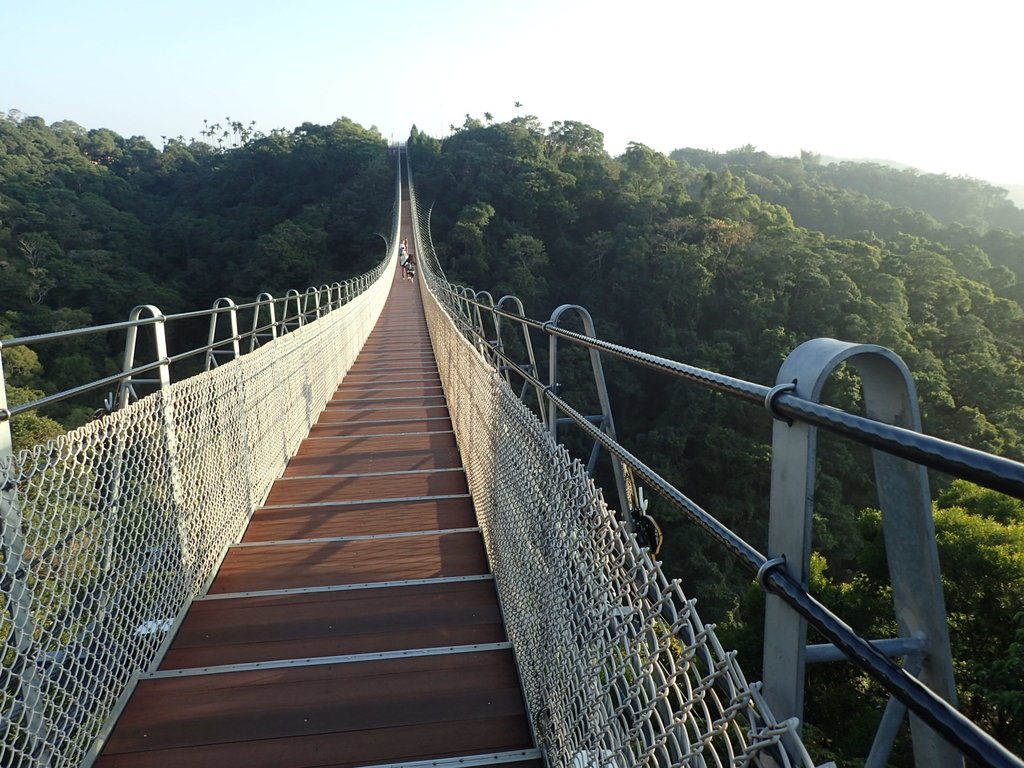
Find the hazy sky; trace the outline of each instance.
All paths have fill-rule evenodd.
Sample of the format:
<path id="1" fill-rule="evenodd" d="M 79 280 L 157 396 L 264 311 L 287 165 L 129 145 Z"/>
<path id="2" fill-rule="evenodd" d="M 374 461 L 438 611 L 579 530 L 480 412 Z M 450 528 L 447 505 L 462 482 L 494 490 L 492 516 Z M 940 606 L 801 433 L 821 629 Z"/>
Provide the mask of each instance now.
<path id="1" fill-rule="evenodd" d="M 0 110 L 16 109 L 52 122 L 70 118 L 88 128 L 107 127 L 123 135 L 143 134 L 159 147 L 162 135 L 197 136 L 204 119 L 254 121 L 263 130 L 348 117 L 393 139 L 405 139 L 412 124 L 436 135 L 486 111 L 501 119 L 532 113 L 542 121 L 581 120 L 602 131 L 613 155 L 635 140 L 665 152 L 683 146 L 725 150 L 749 143 L 774 154 L 795 155 L 802 149 L 843 157 L 889 159 L 930 171 L 1024 184 L 1022 140 L 1023 8 L 1011 0 L 944 1 L 870 0 L 840 3 L 833 0 L 518 0 L 502 3 L 483 0 L 240 2 L 236 0 L 133 0 L 0 0 Z"/>

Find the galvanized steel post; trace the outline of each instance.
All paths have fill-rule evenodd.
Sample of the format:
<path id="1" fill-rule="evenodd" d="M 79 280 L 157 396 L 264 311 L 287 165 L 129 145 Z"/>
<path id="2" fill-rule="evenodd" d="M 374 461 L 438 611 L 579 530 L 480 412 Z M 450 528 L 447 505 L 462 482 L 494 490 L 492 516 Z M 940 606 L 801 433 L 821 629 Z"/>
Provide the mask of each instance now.
<path id="1" fill-rule="evenodd" d="M 2 354 L 0 354 L 0 467 L 6 458 L 7 459 L 13 455 L 13 446 L 12 435 L 10 425 L 10 414 L 8 410 L 8 405 L 6 389 L 6 383 L 2 358 Z M 0 344 L 0 352 L 2 352 L 2 344 Z"/>
<path id="2" fill-rule="evenodd" d="M 240 358 L 239 334 L 236 303 L 228 297 L 220 297 L 213 303 L 208 336 L 208 347 L 205 365 L 205 370 L 209 371 L 219 365 L 218 356 L 230 355 L 232 360 Z M 221 342 L 226 341 L 231 341 L 231 350 L 218 349 L 218 338 L 219 318 L 226 308 L 229 320 L 229 336 Z"/>
<path id="3" fill-rule="evenodd" d="M 772 476 L 768 557 L 784 557 L 789 574 L 806 588 L 808 584 L 815 485 L 816 427 L 780 419 L 773 410 L 772 395 L 784 389 L 803 399 L 819 403 L 823 385 L 839 365 L 849 362 L 860 372 L 867 417 L 917 431 L 922 430 L 914 385 L 907 367 L 895 353 L 877 345 L 853 344 L 832 339 L 815 339 L 798 346 L 784 362 L 765 404 L 776 419 L 773 430 Z M 920 679 L 940 696 L 955 705 L 956 695 L 927 478 L 924 467 L 873 449 L 873 460 L 898 628 L 902 638 L 924 638 Z M 764 663 L 764 696 L 779 719 L 795 716 L 802 718 L 806 654 L 806 622 L 777 597 L 769 594 L 766 600 Z M 954 768 L 964 765 L 960 754 L 923 723 L 911 717 L 916 765 Z"/>
<path id="4" fill-rule="evenodd" d="M 268 337 L 272 341 L 277 338 L 278 332 L 276 317 L 275 299 L 272 294 L 264 292 L 258 295 L 254 309 L 250 339 L 249 352 L 254 351 L 260 343 L 259 339 Z M 267 325 L 260 327 L 261 308 L 267 307 L 269 318 Z"/>
<path id="5" fill-rule="evenodd" d="M 612 438 L 617 439 L 605 377 L 599 351 L 592 348 L 588 350 L 602 415 L 601 429 Z M 611 462 L 620 504 L 620 519 L 627 532 L 634 533 L 633 509 L 630 504 L 625 475 L 622 462 L 613 457 Z M 561 317 L 567 312 L 572 311 L 580 318 L 587 336 L 596 337 L 596 329 L 590 312 L 580 305 L 563 304 L 555 309 L 546 325 L 558 327 Z M 557 362 L 558 338 L 556 334 L 549 334 L 549 387 L 553 388 L 558 385 Z M 557 443 L 557 410 L 553 402 L 549 401 L 548 428 L 553 440 Z"/>

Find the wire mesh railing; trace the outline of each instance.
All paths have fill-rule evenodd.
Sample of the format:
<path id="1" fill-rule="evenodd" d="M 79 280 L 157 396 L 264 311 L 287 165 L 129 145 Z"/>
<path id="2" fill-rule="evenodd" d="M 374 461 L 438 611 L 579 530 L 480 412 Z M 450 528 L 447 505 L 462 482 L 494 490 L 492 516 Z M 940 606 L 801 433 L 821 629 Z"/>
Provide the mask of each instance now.
<path id="1" fill-rule="evenodd" d="M 0 595 L 0 766 L 76 766 L 95 753 L 112 716 L 130 692 L 138 675 L 157 662 L 189 603 L 211 578 L 227 546 L 235 542 L 352 364 L 382 311 L 397 258 L 398 213 L 387 256 L 370 272 L 351 281 L 289 294 L 283 303 L 266 296 L 244 308 L 222 303 L 212 310 L 165 317 L 156 310 L 122 324 L 6 341 L 5 345 L 34 344 L 91 333 L 148 330 L 195 316 L 208 318 L 248 309 L 254 318 L 247 336 L 235 331 L 204 346 L 171 356 L 158 344 L 155 361 L 140 366 L 128 361 L 123 372 L 17 408 L 0 409 L 5 436 L 0 454 L 0 514 L 3 562 Z M 57 439 L 23 450 L 11 451 L 8 420 L 19 412 L 116 384 L 121 394 L 107 399 L 112 411 Z M 171 383 L 170 368 L 177 361 L 207 356 L 208 371 Z M 231 353 L 211 362 L 210 353 L 224 348 Z M 159 385 L 147 395 L 137 390 L 145 384 Z"/>
<path id="2" fill-rule="evenodd" d="M 425 305 L 432 342 L 518 664 L 536 737 L 550 766 L 667 766 L 814 765 L 799 739 L 796 719 L 776 722 L 760 694 L 760 684 L 747 682 L 732 653 L 722 647 L 711 625 L 704 624 L 677 582 L 668 580 L 648 550 L 626 533 L 581 465 L 552 440 L 545 427 L 510 388 L 499 371 L 451 318 L 472 316 L 436 268 L 436 259 L 413 195 L 413 217 L 426 284 Z"/>

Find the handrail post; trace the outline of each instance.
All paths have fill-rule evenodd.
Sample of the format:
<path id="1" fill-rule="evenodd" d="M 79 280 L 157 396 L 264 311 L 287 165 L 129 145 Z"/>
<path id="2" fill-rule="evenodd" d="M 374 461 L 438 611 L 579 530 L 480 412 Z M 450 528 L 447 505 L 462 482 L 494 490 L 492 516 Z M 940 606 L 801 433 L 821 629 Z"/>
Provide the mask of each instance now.
<path id="1" fill-rule="evenodd" d="M 217 357 L 224 354 L 232 355 L 232 359 L 238 359 L 240 355 L 238 324 L 237 315 L 238 309 L 236 303 L 228 297 L 220 297 L 213 303 L 208 336 L 208 348 L 206 356 L 205 368 L 208 372 L 219 365 Z M 231 351 L 217 349 L 219 320 L 223 309 L 228 309 L 230 337 L 222 341 L 230 340 L 232 345 Z"/>
<path id="2" fill-rule="evenodd" d="M 254 309 L 249 349 L 250 354 L 259 344 L 259 337 L 268 335 L 267 331 L 261 332 L 259 323 L 261 314 L 261 308 L 265 306 L 268 310 L 269 318 L 268 328 L 271 342 L 277 338 L 278 332 L 276 317 L 275 299 L 272 294 L 264 292 L 258 295 Z"/>
<path id="3" fill-rule="evenodd" d="M 925 639 L 920 680 L 951 704 L 957 701 L 927 476 L 924 467 L 872 449 L 894 605 L 900 637 Z M 823 386 L 839 365 L 849 362 L 860 372 L 866 414 L 874 420 L 922 431 L 915 387 L 905 363 L 892 351 L 876 345 L 853 344 L 832 339 L 815 339 L 798 346 L 781 365 L 773 393 L 786 389 L 803 399 L 819 403 Z M 815 482 L 816 428 L 803 423 L 784 421 L 777 417 L 773 427 L 772 469 L 768 552 L 770 558 L 784 557 L 789 574 L 803 586 L 808 587 Z M 802 719 L 806 655 L 806 622 L 778 597 L 766 595 L 763 696 L 779 719 L 795 716 Z M 916 765 L 960 768 L 963 764 L 961 754 L 915 717 L 910 718 Z M 765 404 L 772 412 L 771 393 Z"/>
<path id="4" fill-rule="evenodd" d="M 588 350 L 603 419 L 601 429 L 613 439 L 617 439 L 605 377 L 599 351 L 592 348 Z M 612 465 L 620 506 L 620 519 L 628 533 L 635 533 L 633 515 L 639 511 L 634 509 L 631 503 L 622 462 L 612 456 Z M 583 323 L 585 335 L 596 338 L 596 329 L 590 312 L 580 305 L 563 304 L 555 309 L 546 325 L 557 327 L 563 314 L 570 311 L 575 313 Z M 549 333 L 549 388 L 557 387 L 557 364 L 558 338 L 556 334 Z M 549 400 L 548 419 L 548 427 L 553 440 L 557 443 L 557 410 L 554 402 Z"/>
<path id="5" fill-rule="evenodd" d="M 303 309 L 302 304 L 302 295 L 295 289 L 289 289 L 286 293 L 283 306 L 280 331 L 281 335 L 287 333 L 292 329 L 289 325 L 289 316 L 288 312 L 289 304 L 293 302 L 295 309 L 294 324 L 296 328 L 302 327 L 304 323 Z"/>
<path id="6" fill-rule="evenodd" d="M 520 322 L 524 339 L 524 344 L 527 354 L 529 368 L 535 376 L 539 374 L 533 345 L 528 326 L 525 322 Z M 502 309 L 506 301 L 510 301 L 518 312 L 519 316 L 525 319 L 525 310 L 521 300 L 516 296 L 509 294 L 500 298 L 494 307 Z M 547 413 L 544 401 L 543 391 L 535 387 L 535 392 L 538 402 L 538 413 L 543 424 L 547 429 Z M 495 313 L 494 317 L 496 332 L 500 344 L 501 337 L 500 326 L 501 316 Z M 524 400 L 528 382 L 524 380 L 523 388 L 520 394 L 520 400 Z"/>
<path id="7" fill-rule="evenodd" d="M 304 319 L 304 323 L 309 322 L 309 318 L 312 314 L 313 319 L 318 319 L 321 315 L 321 306 L 319 290 L 309 286 L 304 294 L 302 304 L 302 314 Z"/>
<path id="8" fill-rule="evenodd" d="M 6 383 L 2 358 L 2 354 L 0 354 L 0 466 L 2 466 L 5 459 L 10 458 L 13 454 L 13 443 L 10 422 L 11 417 L 8 411 L 8 403 L 6 389 Z M 0 344 L 0 352 L 2 352 L 2 344 Z"/>
<path id="9" fill-rule="evenodd" d="M 475 293 L 474 298 L 475 320 L 481 353 L 485 355 L 492 366 L 500 370 L 501 362 L 496 352 L 501 350 L 501 340 L 495 320 L 496 316 L 494 312 L 494 300 L 489 291 L 480 291 Z M 485 304 L 485 308 L 489 309 L 493 326 L 495 330 L 495 340 L 492 342 L 487 338 L 480 304 Z M 508 383 L 509 378 L 506 372 L 505 378 Z"/>
<path id="10" fill-rule="evenodd" d="M 138 305 L 131 311 L 129 321 L 134 322 L 140 320 L 145 311 L 156 321 L 152 325 L 154 333 L 155 353 L 155 361 L 159 363 L 159 376 L 157 380 L 135 379 L 130 373 L 135 366 L 139 326 L 133 325 L 127 329 L 125 349 L 122 371 L 127 375 L 120 383 L 115 404 L 118 409 L 126 407 L 129 403 L 131 394 L 138 397 L 134 390 L 134 383 L 157 383 L 161 389 L 166 389 L 170 384 L 169 368 L 170 364 L 167 352 L 165 325 L 165 319 L 161 311 L 154 305 Z"/>

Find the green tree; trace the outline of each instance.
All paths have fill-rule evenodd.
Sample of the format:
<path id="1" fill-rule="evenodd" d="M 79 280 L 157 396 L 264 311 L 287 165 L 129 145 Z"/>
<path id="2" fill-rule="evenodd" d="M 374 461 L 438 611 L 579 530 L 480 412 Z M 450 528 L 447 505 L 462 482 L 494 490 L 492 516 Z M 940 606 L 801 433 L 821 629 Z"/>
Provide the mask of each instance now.
<path id="1" fill-rule="evenodd" d="M 1024 645 L 1020 641 L 1024 633 L 1024 527 L 1021 502 L 961 481 L 940 496 L 934 515 L 960 709 L 1012 751 L 1024 750 Z M 829 575 L 826 558 L 816 555 L 811 590 L 865 636 L 891 636 L 895 632 L 880 512 L 869 508 L 857 515 L 863 545 L 857 555 L 857 574 L 844 581 Z M 863 703 L 885 699 L 879 688 L 847 665 L 826 665 L 809 671 L 807 712 L 822 732 L 829 732 L 830 748 L 848 760 L 862 758 L 878 715 Z M 902 745 L 898 764 L 907 764 L 907 744 Z M 847 724 L 843 730 L 833 727 L 840 718 Z"/>

